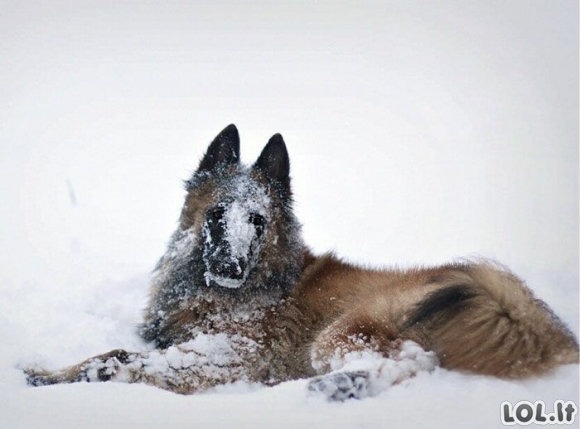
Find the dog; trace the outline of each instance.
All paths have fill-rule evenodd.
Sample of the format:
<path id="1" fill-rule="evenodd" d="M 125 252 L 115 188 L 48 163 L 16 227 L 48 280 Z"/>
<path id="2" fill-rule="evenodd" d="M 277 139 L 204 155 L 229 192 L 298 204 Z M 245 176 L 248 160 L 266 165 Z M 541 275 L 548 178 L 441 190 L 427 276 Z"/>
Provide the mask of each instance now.
<path id="1" fill-rule="evenodd" d="M 428 268 L 394 269 L 366 269 L 343 261 L 333 254 L 314 255 L 302 240 L 300 224 L 293 214 L 289 156 L 281 134 L 273 135 L 252 167 L 240 163 L 240 138 L 236 127 L 230 124 L 213 140 L 191 178 L 185 182 L 186 195 L 178 226 L 152 275 L 150 300 L 138 333 L 152 346 L 147 351 L 131 352 L 116 349 L 60 371 L 26 370 L 28 383 L 33 386 L 84 381 L 114 381 L 148 384 L 182 394 L 199 393 L 223 384 L 244 381 L 271 386 L 287 380 L 309 378 L 308 390 L 335 401 L 374 395 L 421 372 L 438 367 L 517 380 L 545 373 L 559 365 L 579 362 L 578 341 L 555 314 L 505 267 L 487 260 L 471 260 Z"/>

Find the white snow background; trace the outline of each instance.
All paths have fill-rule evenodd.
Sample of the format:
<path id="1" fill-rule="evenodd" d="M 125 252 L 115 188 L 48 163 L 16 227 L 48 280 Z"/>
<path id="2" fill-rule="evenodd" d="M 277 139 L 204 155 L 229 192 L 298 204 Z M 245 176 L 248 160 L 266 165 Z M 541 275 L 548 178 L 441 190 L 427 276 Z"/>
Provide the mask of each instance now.
<path id="1" fill-rule="evenodd" d="M 253 163 L 271 135 L 282 132 L 290 153 L 297 214 L 304 226 L 305 240 L 318 252 L 334 249 L 349 260 L 374 266 L 441 263 L 462 256 L 481 255 L 506 263 L 578 333 L 578 2 L 561 0 L 395 1 L 329 2 L 27 1 L 1 0 L 0 5 L 0 243 L 0 428 L 402 428 L 499 428 L 501 401 L 545 400 L 550 411 L 555 399 L 578 401 L 578 366 L 568 366 L 534 380 L 513 382 L 440 370 L 421 375 L 374 398 L 338 404 L 307 396 L 305 380 L 265 388 L 234 386 L 206 395 L 180 396 L 147 386 L 106 383 L 27 387 L 19 365 L 38 363 L 54 369 L 118 347 L 133 349 L 144 347 L 134 330 L 146 301 L 148 276 L 175 226 L 184 196 L 181 180 L 187 179 L 213 137 L 232 121 L 240 128 L 243 161 Z"/>

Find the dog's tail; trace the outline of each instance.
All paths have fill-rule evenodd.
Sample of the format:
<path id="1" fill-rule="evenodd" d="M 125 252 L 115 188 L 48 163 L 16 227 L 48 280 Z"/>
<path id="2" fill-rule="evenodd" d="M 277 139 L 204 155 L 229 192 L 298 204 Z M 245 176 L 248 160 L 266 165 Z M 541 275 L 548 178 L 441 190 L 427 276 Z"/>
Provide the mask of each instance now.
<path id="1" fill-rule="evenodd" d="M 416 305 L 402 327 L 412 337 L 418 338 L 423 345 L 435 351 L 444 367 L 509 378 L 520 378 L 545 372 L 561 364 L 579 363 L 579 350 L 576 338 L 544 302 L 536 298 L 521 280 L 504 268 L 487 262 L 467 265 L 459 283 L 445 283 L 442 287 L 434 290 Z"/>

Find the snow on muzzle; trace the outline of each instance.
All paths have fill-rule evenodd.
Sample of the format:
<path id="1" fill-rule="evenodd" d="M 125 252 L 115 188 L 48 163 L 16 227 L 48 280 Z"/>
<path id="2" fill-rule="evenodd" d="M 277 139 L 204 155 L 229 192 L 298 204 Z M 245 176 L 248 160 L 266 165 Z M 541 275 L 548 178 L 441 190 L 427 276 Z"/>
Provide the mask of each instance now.
<path id="1" fill-rule="evenodd" d="M 251 217 L 250 211 L 241 204 L 234 202 L 218 210 L 222 210 L 218 220 L 208 220 L 203 230 L 204 242 L 204 261 L 206 265 L 205 279 L 208 286 L 214 283 L 220 286 L 230 288 L 240 288 L 246 280 L 249 273 L 255 264 L 255 259 L 261 247 L 262 235 L 250 221 Z"/>
<path id="2" fill-rule="evenodd" d="M 233 281 L 239 281 L 244 280 L 247 264 L 246 260 L 243 258 L 236 258 L 227 252 L 218 252 L 214 259 L 212 257 L 209 265 L 209 271 L 213 274 L 215 278 L 229 279 Z"/>

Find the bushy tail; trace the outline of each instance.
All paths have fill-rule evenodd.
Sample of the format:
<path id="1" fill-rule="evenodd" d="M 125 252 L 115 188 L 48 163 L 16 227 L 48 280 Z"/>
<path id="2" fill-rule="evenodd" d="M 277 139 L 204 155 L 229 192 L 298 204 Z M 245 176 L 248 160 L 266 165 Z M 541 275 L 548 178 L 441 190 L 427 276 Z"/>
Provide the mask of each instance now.
<path id="1" fill-rule="evenodd" d="M 579 351 L 576 338 L 544 302 L 536 298 L 520 279 L 505 269 L 487 262 L 470 265 L 464 278 L 470 280 L 458 284 L 446 285 L 432 292 L 415 306 L 403 329 L 420 340 L 423 345 L 435 351 L 444 367 L 509 378 L 520 378 L 545 372 L 561 364 L 578 363 Z"/>

